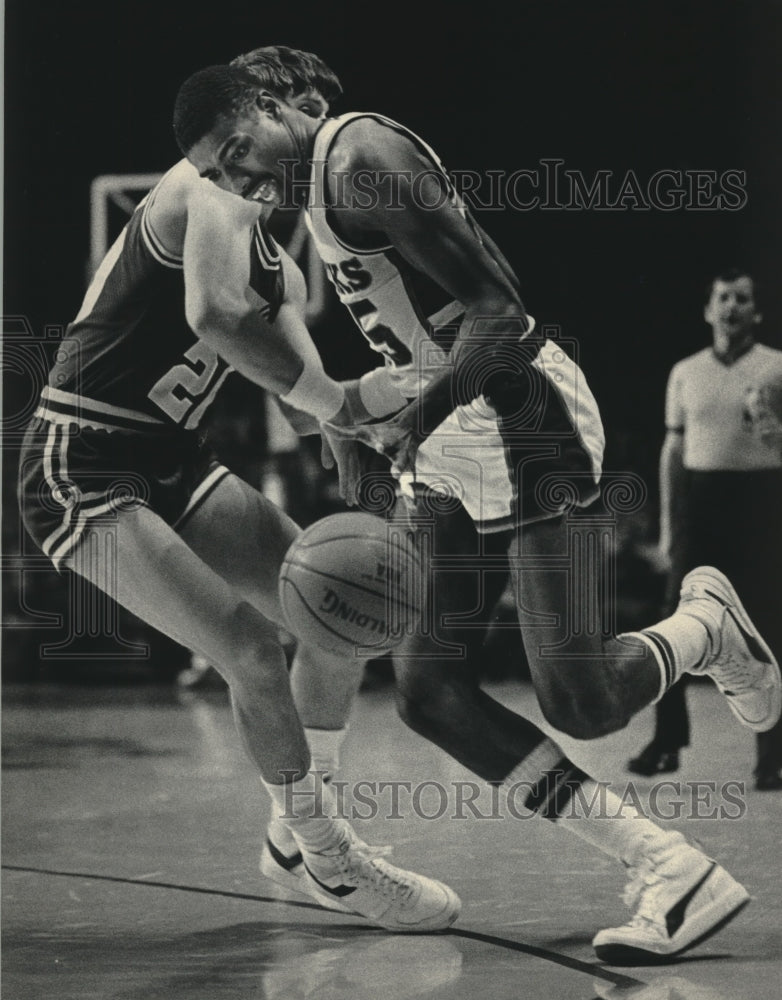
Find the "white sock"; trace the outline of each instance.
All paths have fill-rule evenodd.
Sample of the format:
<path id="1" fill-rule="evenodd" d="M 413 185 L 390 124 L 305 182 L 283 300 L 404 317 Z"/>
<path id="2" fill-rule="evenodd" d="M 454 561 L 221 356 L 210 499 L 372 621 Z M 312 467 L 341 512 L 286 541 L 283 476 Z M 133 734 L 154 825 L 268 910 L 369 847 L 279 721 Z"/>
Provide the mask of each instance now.
<path id="1" fill-rule="evenodd" d="M 342 837 L 345 825 L 343 820 L 339 819 L 335 792 L 329 785 L 324 783 L 320 775 L 309 772 L 297 781 L 278 784 L 264 783 L 272 799 L 274 811 L 293 834 L 300 845 L 313 852 L 322 851 L 336 845 Z"/>
<path id="2" fill-rule="evenodd" d="M 671 839 L 679 839 L 682 835 L 674 831 L 666 831 L 647 818 L 632 804 L 625 801 L 605 786 L 589 778 L 583 782 L 570 800 L 568 807 L 558 818 L 557 826 L 574 834 L 611 857 L 630 864 L 648 850 L 667 845 Z"/>
<path id="3" fill-rule="evenodd" d="M 303 727 L 311 755 L 311 770 L 324 772 L 324 780 L 329 781 L 335 775 L 339 768 L 341 747 L 349 730 L 347 725 L 340 729 L 324 729 Z"/>
<path id="4" fill-rule="evenodd" d="M 665 831 L 644 816 L 636 806 L 626 801 L 592 778 L 570 761 L 553 741 L 546 737 L 503 781 L 511 815 L 536 814 L 555 822 L 560 827 L 578 836 L 611 857 L 630 862 L 651 847 L 662 846 L 682 835 Z"/>
<path id="5" fill-rule="evenodd" d="M 680 679 L 683 674 L 699 667 L 710 648 L 710 640 L 705 626 L 691 615 L 677 613 L 651 627 L 639 632 L 626 633 L 626 635 L 641 641 L 650 649 L 660 670 L 661 677 L 659 694 L 653 701 L 659 701 L 669 688 Z"/>
<path id="6" fill-rule="evenodd" d="M 527 756 L 522 759 L 510 773 L 503 779 L 502 786 L 508 798 L 513 800 L 514 806 L 520 805 L 526 798 L 526 793 L 531 792 L 540 782 L 545 773 L 562 768 L 562 762 L 567 763 L 567 759 L 561 748 L 546 736 Z M 529 808 L 530 813 L 537 810 Z"/>
<path id="7" fill-rule="evenodd" d="M 311 758 L 310 772 L 320 772 L 324 782 L 328 783 L 338 771 L 340 758 L 340 750 L 348 731 L 348 726 L 335 730 L 328 730 L 303 727 L 310 750 Z M 279 803 L 272 795 L 271 818 L 267 831 L 267 835 L 277 849 L 288 855 L 294 853 L 298 850 L 287 821 L 282 818 L 285 811 L 285 802 Z"/>

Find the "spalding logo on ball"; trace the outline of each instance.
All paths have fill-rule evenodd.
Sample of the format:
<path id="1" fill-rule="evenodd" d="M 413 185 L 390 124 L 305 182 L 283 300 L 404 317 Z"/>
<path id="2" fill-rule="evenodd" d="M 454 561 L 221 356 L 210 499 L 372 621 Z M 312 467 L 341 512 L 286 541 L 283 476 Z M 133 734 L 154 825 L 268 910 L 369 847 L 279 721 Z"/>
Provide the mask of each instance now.
<path id="1" fill-rule="evenodd" d="M 381 655 L 397 647 L 419 622 L 423 586 L 420 560 L 412 542 L 403 528 L 366 513 L 340 513 L 322 519 L 306 529 L 290 547 L 283 561 L 279 576 L 280 599 L 290 630 L 299 638 L 331 652 L 369 658 Z"/>

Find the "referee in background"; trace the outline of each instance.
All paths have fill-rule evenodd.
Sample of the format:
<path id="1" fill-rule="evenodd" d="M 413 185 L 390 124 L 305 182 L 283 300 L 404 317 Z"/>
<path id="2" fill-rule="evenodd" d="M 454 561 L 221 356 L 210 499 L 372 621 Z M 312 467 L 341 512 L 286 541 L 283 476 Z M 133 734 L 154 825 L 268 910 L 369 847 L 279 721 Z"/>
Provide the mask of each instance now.
<path id="1" fill-rule="evenodd" d="M 708 286 L 704 316 L 712 331 L 712 345 L 676 363 L 669 376 L 666 398 L 666 434 L 660 460 L 660 540 L 656 559 L 659 569 L 667 570 L 666 607 L 669 614 L 676 606 L 682 578 L 697 565 L 713 565 L 730 577 L 752 618 L 778 658 L 782 653 L 782 352 L 756 342 L 755 334 L 762 317 L 757 307 L 757 284 L 748 272 L 734 269 L 718 274 Z M 690 733 L 685 684 L 674 685 L 656 705 L 655 733 L 651 743 L 627 764 L 630 771 L 648 776 L 677 770 L 680 749 L 689 745 Z M 782 789 L 782 720 L 771 731 L 757 734 L 756 789 L 765 791 Z"/>

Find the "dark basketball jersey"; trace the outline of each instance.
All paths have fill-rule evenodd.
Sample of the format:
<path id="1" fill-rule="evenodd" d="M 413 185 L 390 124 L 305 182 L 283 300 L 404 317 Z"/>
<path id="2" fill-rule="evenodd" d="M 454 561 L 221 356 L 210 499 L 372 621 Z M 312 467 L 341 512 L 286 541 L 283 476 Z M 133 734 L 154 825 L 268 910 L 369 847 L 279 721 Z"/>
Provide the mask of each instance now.
<path id="1" fill-rule="evenodd" d="M 118 417 L 122 410 L 190 430 L 196 428 L 232 368 L 210 346 L 197 338 L 186 322 L 183 260 L 164 249 L 149 226 L 148 215 L 160 184 L 139 205 L 95 274 L 76 319 L 69 327 L 50 374 L 49 384 L 52 389 L 109 405 Z M 273 320 L 284 297 L 284 276 L 278 247 L 259 221 L 247 238 L 251 264 L 251 287 L 263 301 L 262 314 Z"/>

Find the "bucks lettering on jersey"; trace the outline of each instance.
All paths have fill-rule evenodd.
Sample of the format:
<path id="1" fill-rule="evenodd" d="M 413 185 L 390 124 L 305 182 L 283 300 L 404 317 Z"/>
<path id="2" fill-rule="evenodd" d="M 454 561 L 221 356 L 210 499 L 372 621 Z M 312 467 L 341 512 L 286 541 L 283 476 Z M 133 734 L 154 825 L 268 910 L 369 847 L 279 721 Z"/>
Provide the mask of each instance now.
<path id="1" fill-rule="evenodd" d="M 178 425 L 188 430 L 197 427 L 232 367 L 192 332 L 185 319 L 183 261 L 163 248 L 148 224 L 148 212 L 157 191 L 156 187 L 140 204 L 97 270 L 75 321 L 69 326 L 49 378 L 52 387 Z M 283 299 L 284 281 L 279 251 L 272 238 L 258 222 L 247 241 L 251 262 L 251 287 L 265 301 L 261 311 L 273 320 Z"/>
<path id="2" fill-rule="evenodd" d="M 403 126 L 380 115 L 351 113 L 326 121 L 317 134 L 313 152 L 313 171 L 306 220 L 315 245 L 340 300 L 347 307 L 372 348 L 382 354 L 392 379 L 402 394 L 410 398 L 416 396 L 425 382 L 441 367 L 457 333 L 464 307 L 429 277 L 414 268 L 390 245 L 369 249 L 352 247 L 339 238 L 328 222 L 330 194 L 325 174 L 328 155 L 336 136 L 343 127 L 359 118 L 376 120 L 409 138 L 432 163 L 432 169 L 440 174 L 449 200 L 469 219 L 468 213 L 435 153 L 426 143 Z"/>

